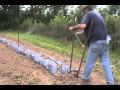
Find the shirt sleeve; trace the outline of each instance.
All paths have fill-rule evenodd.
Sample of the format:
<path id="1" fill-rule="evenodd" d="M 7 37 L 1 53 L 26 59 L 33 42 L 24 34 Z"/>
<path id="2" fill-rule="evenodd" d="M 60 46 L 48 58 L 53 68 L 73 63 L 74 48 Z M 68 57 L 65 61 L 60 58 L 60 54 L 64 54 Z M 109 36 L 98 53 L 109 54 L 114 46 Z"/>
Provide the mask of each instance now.
<path id="1" fill-rule="evenodd" d="M 88 24 L 90 21 L 90 14 L 85 14 L 81 22 L 81 24 Z"/>

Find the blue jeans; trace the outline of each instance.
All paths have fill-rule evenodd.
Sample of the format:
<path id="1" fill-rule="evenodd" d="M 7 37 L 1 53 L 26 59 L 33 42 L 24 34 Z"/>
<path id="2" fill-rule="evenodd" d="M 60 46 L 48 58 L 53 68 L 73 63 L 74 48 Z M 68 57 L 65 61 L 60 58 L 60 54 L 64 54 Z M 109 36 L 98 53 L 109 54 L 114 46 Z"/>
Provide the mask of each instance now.
<path id="1" fill-rule="evenodd" d="M 99 57 L 102 63 L 102 64 L 105 74 L 107 84 L 112 85 L 114 84 L 114 79 L 112 74 L 112 70 L 110 66 L 109 52 L 109 48 L 107 43 L 106 40 L 99 40 L 93 43 L 90 43 L 89 50 L 88 49 L 88 54 L 87 58 L 86 63 L 82 77 L 83 80 L 89 80 L 90 75 L 92 71 L 94 65 L 97 59 L 97 57 Z"/>

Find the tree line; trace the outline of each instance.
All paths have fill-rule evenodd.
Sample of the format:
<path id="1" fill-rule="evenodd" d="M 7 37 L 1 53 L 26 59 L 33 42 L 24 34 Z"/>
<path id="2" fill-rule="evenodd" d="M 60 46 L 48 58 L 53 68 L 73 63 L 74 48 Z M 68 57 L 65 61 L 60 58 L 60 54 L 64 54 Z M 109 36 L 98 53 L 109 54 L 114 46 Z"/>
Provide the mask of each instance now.
<path id="1" fill-rule="evenodd" d="M 24 10 L 22 9 L 26 6 L 22 5 L 0 5 L 0 30 L 4 29 L 5 30 L 10 29 L 14 31 L 28 32 L 33 34 L 37 34 L 39 35 L 41 34 L 54 37 L 54 38 L 58 38 L 64 40 L 71 40 L 72 37 L 71 36 L 70 31 L 69 33 L 68 28 L 70 25 L 74 25 L 76 23 L 80 23 L 80 22 L 82 18 L 82 13 L 79 9 L 79 5 L 75 10 L 73 10 L 68 13 L 69 8 L 69 5 L 32 5 Z M 107 27 L 109 30 L 109 35 L 110 33 L 112 37 L 111 48 L 113 50 L 120 48 L 120 10 L 120 5 L 107 5 L 107 7 L 102 9 L 98 9 L 98 10 L 103 16 L 105 20 Z M 77 22 L 74 21 L 74 17 L 77 16 Z M 96 8 L 95 6 L 94 8 Z"/>

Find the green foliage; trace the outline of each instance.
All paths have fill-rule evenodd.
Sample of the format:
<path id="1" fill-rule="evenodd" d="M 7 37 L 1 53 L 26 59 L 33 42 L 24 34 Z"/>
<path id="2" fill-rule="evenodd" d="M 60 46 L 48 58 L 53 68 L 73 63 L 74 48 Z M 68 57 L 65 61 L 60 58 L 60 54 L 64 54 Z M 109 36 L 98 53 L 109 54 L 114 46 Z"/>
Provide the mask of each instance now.
<path id="1" fill-rule="evenodd" d="M 56 38 L 66 38 L 67 35 L 66 30 L 67 32 L 67 27 L 66 27 L 68 23 L 69 17 L 65 16 L 64 15 L 63 10 L 59 10 L 57 14 L 54 19 L 51 20 L 49 25 L 51 28 L 52 31 L 53 29 L 54 35 Z M 66 35 L 66 36 L 65 37 L 65 35 Z"/>
<path id="2" fill-rule="evenodd" d="M 42 34 L 46 34 L 44 33 L 49 32 L 49 29 L 47 25 L 41 22 L 40 23 L 36 23 L 36 21 L 35 21 L 33 26 L 30 28 L 29 27 L 28 33 L 39 35 Z"/>
<path id="3" fill-rule="evenodd" d="M 57 14 L 54 18 L 55 19 L 52 19 L 48 25 L 41 22 L 40 23 L 34 22 L 34 25 L 30 28 L 29 29 L 29 33 L 37 34 L 38 35 L 42 34 L 43 35 L 51 36 L 57 38 L 66 39 L 67 37 L 67 32 L 69 34 L 68 28 L 66 27 L 67 25 L 67 23 L 69 19 L 69 17 L 65 16 L 63 10 L 59 10 Z M 69 36 L 71 37 L 70 34 Z"/>
<path id="4" fill-rule="evenodd" d="M 119 23 L 120 19 L 120 16 L 115 14 L 115 13 L 110 15 L 109 13 L 112 12 L 110 10 L 115 6 L 113 5 L 112 5 L 108 8 L 101 9 L 99 11 L 103 16 L 105 20 L 106 24 L 106 25 L 108 29 L 109 34 L 112 36 L 112 41 L 110 42 L 111 46 L 110 44 L 111 50 L 115 50 L 120 48 L 120 21 Z M 111 9 L 108 9 L 110 8 L 111 6 Z"/>
<path id="5" fill-rule="evenodd" d="M 3 24 L 3 28 L 6 29 L 8 29 L 13 28 L 17 26 L 19 21 L 18 18 L 19 20 L 19 5 L 0 5 L 1 9 L 0 10 L 0 23 Z M 1 25 L 0 24 L 0 26 L 1 26 Z"/>
<path id="6" fill-rule="evenodd" d="M 120 5 L 108 5 L 109 11 L 110 16 L 111 15 L 115 15 L 119 9 L 118 15 L 120 16 Z"/>
<path id="7" fill-rule="evenodd" d="M 111 46 L 112 51 L 113 50 L 117 50 L 116 49 L 120 48 L 120 21 L 119 23 L 120 19 L 120 16 L 117 16 L 107 15 L 105 18 L 106 23 L 109 31 L 109 35 L 110 33 L 112 37 Z"/>
<path id="8" fill-rule="evenodd" d="M 29 19 L 24 20 L 24 22 L 22 23 L 20 27 L 21 31 L 26 31 L 33 26 L 33 24 L 32 19 L 28 18 Z"/>
<path id="9" fill-rule="evenodd" d="M 50 24 L 54 25 L 55 26 L 63 26 L 67 24 L 68 18 L 65 16 L 64 15 L 63 10 L 59 10 L 57 14 L 56 16 L 55 14 L 55 18 L 52 20 L 51 20 Z"/>
<path id="10" fill-rule="evenodd" d="M 99 9 L 99 11 L 104 18 L 106 17 L 104 16 L 110 15 L 108 14 L 109 12 L 108 8 L 103 8 L 105 9 L 100 8 L 102 9 Z"/>

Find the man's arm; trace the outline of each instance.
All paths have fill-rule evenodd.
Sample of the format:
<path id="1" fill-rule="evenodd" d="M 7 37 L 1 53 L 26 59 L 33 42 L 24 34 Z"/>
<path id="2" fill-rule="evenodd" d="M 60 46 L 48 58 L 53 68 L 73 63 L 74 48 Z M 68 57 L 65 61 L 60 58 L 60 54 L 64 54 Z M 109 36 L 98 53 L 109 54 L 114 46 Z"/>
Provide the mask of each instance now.
<path id="1" fill-rule="evenodd" d="M 71 31 L 74 31 L 80 29 L 78 30 L 82 30 L 86 28 L 86 24 L 78 24 L 78 25 L 71 27 L 69 27 L 70 32 Z"/>
<path id="2" fill-rule="evenodd" d="M 75 29 L 81 29 L 81 30 L 86 28 L 86 24 L 79 24 L 73 27 Z"/>
<path id="3" fill-rule="evenodd" d="M 69 27 L 69 30 L 72 31 L 80 29 L 81 30 L 85 29 L 87 25 L 90 21 L 90 16 L 91 15 L 88 14 L 84 15 L 83 19 L 80 24 L 77 25 L 72 27 Z"/>

